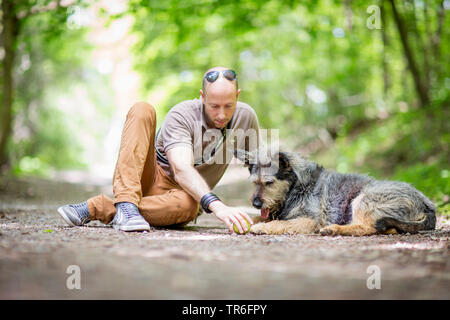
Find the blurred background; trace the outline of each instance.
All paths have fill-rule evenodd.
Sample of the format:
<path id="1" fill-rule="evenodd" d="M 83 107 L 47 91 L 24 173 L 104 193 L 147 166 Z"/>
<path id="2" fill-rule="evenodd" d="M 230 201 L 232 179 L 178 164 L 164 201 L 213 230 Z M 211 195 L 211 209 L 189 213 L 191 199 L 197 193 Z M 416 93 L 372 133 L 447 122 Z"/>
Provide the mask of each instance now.
<path id="1" fill-rule="evenodd" d="M 250 104 L 256 110 L 262 128 L 278 128 L 282 147 L 303 153 L 327 167 L 343 173 L 352 172 L 366 173 L 380 179 L 395 179 L 409 182 L 435 201 L 441 213 L 450 212 L 450 94 L 450 0 L 297 1 L 217 0 L 103 0 L 93 1 L 1 0 L 0 53 L 1 67 L 0 153 L 1 179 L 38 177 L 60 181 L 110 185 L 119 146 L 122 127 L 128 110 L 136 101 L 147 101 L 156 107 L 160 124 L 171 107 L 181 101 L 199 97 L 202 73 L 212 66 L 228 66 L 237 71 L 241 91 L 240 100 Z M 221 184 L 235 181 L 227 176 Z"/>

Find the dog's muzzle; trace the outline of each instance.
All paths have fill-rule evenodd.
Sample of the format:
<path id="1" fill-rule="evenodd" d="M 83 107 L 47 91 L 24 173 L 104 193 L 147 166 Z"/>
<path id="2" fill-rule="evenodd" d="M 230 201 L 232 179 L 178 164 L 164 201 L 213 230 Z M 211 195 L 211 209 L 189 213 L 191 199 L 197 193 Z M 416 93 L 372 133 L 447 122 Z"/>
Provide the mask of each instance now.
<path id="1" fill-rule="evenodd" d="M 258 197 L 254 197 L 256 198 L 253 198 L 253 206 L 258 209 L 261 209 L 263 205 L 263 204 L 262 200 Z"/>
<path id="2" fill-rule="evenodd" d="M 252 201 L 255 208 L 260 209 L 260 214 L 263 219 L 267 219 L 269 216 L 270 209 L 268 208 L 263 208 L 264 203 L 263 202 L 260 197 L 254 197 Z"/>

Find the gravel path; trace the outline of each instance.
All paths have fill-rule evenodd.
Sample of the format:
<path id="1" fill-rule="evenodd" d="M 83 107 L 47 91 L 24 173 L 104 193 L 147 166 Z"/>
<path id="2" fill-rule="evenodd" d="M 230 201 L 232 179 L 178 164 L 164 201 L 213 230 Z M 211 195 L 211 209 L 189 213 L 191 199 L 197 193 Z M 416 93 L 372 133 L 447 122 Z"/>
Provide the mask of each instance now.
<path id="1" fill-rule="evenodd" d="M 11 182 L 0 184 L 0 299 L 392 299 L 450 299 L 450 278 L 449 247 L 450 223 L 440 218 L 436 231 L 422 234 L 358 237 L 324 237 L 316 235 L 275 236 L 257 235 L 230 235 L 224 225 L 212 216 L 204 214 L 183 229 L 154 228 L 148 233 L 123 233 L 94 220 L 84 227 L 68 228 L 55 210 L 59 205 L 83 200 L 101 189 L 96 186 L 81 187 L 77 185 L 48 183 L 44 188 L 41 181 L 23 181 L 16 184 Z M 79 266 L 81 289 L 68 289 L 67 282 L 72 275 L 66 271 L 70 265 Z M 377 266 L 381 272 L 379 289 L 367 289 L 367 279 L 373 274 L 367 272 L 369 266 Z M 222 195 L 228 188 L 232 196 L 239 187 L 231 185 L 222 187 Z M 254 209 L 248 208 L 248 212 L 254 213 Z M 16 190 L 25 190 L 22 194 Z"/>

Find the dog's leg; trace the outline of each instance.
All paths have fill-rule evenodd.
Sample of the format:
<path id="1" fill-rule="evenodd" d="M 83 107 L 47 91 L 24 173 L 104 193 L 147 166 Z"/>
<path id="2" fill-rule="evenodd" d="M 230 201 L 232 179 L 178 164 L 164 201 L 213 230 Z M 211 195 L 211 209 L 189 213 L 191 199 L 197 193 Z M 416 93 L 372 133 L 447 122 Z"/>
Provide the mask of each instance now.
<path id="1" fill-rule="evenodd" d="M 373 210 L 369 210 L 361 206 L 360 204 L 362 196 L 358 196 L 353 203 L 352 219 L 352 223 L 348 225 L 341 225 L 333 224 L 323 228 L 318 232 L 322 235 L 328 235 L 335 236 L 333 235 L 354 236 L 363 236 L 377 234 L 378 232 L 375 227 L 375 221 L 376 219 L 373 214 Z"/>
<path id="2" fill-rule="evenodd" d="M 309 218 L 296 218 L 298 219 L 286 220 L 276 220 L 265 223 L 259 223 L 252 226 L 250 232 L 257 234 L 274 234 L 278 235 L 283 234 L 310 234 L 318 231 L 319 227 L 318 222 L 314 220 Z"/>
<path id="3" fill-rule="evenodd" d="M 268 222 L 268 219 L 265 219 L 260 216 L 255 216 L 250 218 L 252 219 L 252 220 L 254 224 L 261 223 Z"/>
<path id="4" fill-rule="evenodd" d="M 329 235 L 333 236 L 337 235 L 350 236 L 359 236 L 372 235 L 377 233 L 377 231 L 374 227 L 362 224 L 341 225 L 334 224 L 323 228 L 318 232 L 322 235 Z"/>

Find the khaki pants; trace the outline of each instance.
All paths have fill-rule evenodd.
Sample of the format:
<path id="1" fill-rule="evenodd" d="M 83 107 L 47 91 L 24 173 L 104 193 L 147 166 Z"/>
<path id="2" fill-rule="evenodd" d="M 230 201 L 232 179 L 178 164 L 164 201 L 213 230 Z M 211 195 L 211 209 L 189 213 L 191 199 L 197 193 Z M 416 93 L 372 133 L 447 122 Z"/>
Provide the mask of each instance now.
<path id="1" fill-rule="evenodd" d="M 154 108 L 149 104 L 142 101 L 132 106 L 127 115 L 122 135 L 119 154 L 113 178 L 113 186 L 114 200 L 102 194 L 91 198 L 87 201 L 91 220 L 98 220 L 107 224 L 113 219 L 116 212 L 115 204 L 119 202 L 130 202 L 135 204 L 146 221 L 152 226 L 183 225 L 195 219 L 198 212 L 198 203 L 171 178 L 165 172 L 157 163 L 154 146 L 156 123 L 156 114 Z"/>

